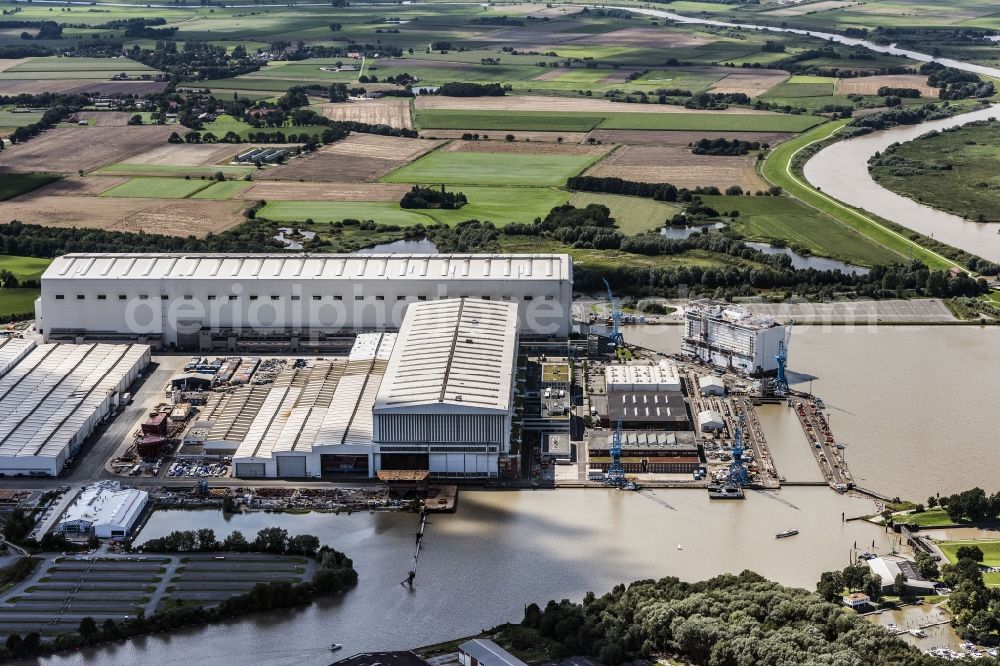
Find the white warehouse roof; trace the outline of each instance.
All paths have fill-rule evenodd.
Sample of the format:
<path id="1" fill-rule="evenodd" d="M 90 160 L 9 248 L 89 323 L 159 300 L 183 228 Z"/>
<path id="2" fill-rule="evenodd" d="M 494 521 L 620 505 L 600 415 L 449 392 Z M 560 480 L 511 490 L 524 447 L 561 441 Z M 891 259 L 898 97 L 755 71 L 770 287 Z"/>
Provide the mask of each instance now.
<path id="1" fill-rule="evenodd" d="M 35 348 L 36 344 L 33 340 L 21 338 L 5 337 L 7 338 L 0 338 L 0 377 L 6 375 L 9 370 L 24 358 L 29 352 Z"/>
<path id="2" fill-rule="evenodd" d="M 390 333 L 359 334 L 347 360 L 343 358 L 320 360 L 305 368 L 287 368 L 280 372 L 256 412 L 233 458 L 244 460 L 270 458 L 277 453 L 311 453 L 315 447 L 351 444 L 370 446 L 372 439 L 372 405 L 396 336 Z"/>
<path id="3" fill-rule="evenodd" d="M 605 377 L 608 390 L 633 391 L 681 391 L 681 384 L 679 375 L 676 365 L 669 363 L 661 363 L 655 366 L 643 365 L 608 365 L 605 369 Z"/>
<path id="4" fill-rule="evenodd" d="M 407 311 L 375 403 L 375 411 L 439 404 L 491 409 L 507 412 L 511 404 L 511 390 L 517 341 L 517 304 L 475 299 L 447 299 L 412 304 Z"/>
<path id="5" fill-rule="evenodd" d="M 19 469 L 39 471 L 43 468 L 54 474 L 52 460 L 65 460 L 67 449 L 80 444 L 91 432 L 96 422 L 108 412 L 114 394 L 126 389 L 150 360 L 150 348 L 145 345 L 119 345 L 97 344 L 75 345 L 46 344 L 37 347 L 0 380 L 0 469 L 15 472 Z M 48 458 L 46 464 L 37 458 Z"/>
<path id="6" fill-rule="evenodd" d="M 723 416 L 719 412 L 711 410 L 700 411 L 697 417 L 699 428 L 703 430 L 707 429 L 712 430 L 716 430 L 721 429 L 726 425 Z"/>
<path id="7" fill-rule="evenodd" d="M 60 520 L 57 529 L 61 531 L 73 530 L 82 531 L 93 529 L 98 536 L 111 536 L 112 531 L 120 530 L 126 532 L 131 528 L 139 517 L 148 500 L 148 493 L 135 489 L 122 489 L 119 483 L 114 481 L 106 481 L 93 484 L 85 488 L 69 507 Z"/>
<path id="8" fill-rule="evenodd" d="M 701 392 L 706 395 L 721 395 L 725 393 L 725 381 L 720 377 L 712 375 L 706 375 L 699 378 L 698 383 Z"/>
<path id="9" fill-rule="evenodd" d="M 345 255 L 341 254 L 140 254 L 83 253 L 58 256 L 41 276 L 43 281 L 58 279 L 96 279 L 155 280 L 185 278 L 229 281 L 259 279 L 285 279 L 298 281 L 311 279 L 384 280 L 416 279 L 433 281 L 459 278 L 506 281 L 528 278 L 537 279 L 570 280 L 572 274 L 570 257 L 563 254 L 515 255 L 469 254 L 416 255 L 400 254 Z"/>

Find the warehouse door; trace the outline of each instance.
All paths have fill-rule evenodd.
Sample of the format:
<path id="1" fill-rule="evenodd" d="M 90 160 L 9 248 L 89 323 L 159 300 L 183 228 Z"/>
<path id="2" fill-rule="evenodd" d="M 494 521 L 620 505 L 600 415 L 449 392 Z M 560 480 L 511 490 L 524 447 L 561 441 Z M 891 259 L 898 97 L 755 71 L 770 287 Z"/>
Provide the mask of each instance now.
<path id="1" fill-rule="evenodd" d="M 302 455 L 296 456 L 276 456 L 277 466 L 277 476 L 284 478 L 300 478 L 306 476 L 306 456 Z"/>
<path id="2" fill-rule="evenodd" d="M 177 325 L 177 349 L 197 350 L 200 349 L 200 331 L 203 323 L 199 320 L 178 320 Z"/>
<path id="3" fill-rule="evenodd" d="M 265 463 L 237 463 L 235 466 L 235 476 L 243 478 L 261 477 L 265 476 Z"/>

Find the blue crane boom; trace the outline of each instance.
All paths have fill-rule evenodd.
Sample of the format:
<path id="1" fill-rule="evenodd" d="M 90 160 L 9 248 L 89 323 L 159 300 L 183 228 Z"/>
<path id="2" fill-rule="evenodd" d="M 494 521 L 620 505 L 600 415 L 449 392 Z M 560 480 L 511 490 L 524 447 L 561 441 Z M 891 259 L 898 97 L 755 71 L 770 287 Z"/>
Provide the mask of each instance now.
<path id="1" fill-rule="evenodd" d="M 786 329 L 784 338 L 779 342 L 778 351 L 775 357 L 778 365 L 774 386 L 775 386 L 775 394 L 779 396 L 786 396 L 789 390 L 786 369 L 788 354 L 788 346 L 790 342 L 791 331 L 794 321 L 792 321 Z"/>
<path id="2" fill-rule="evenodd" d="M 734 434 L 734 442 L 732 452 L 732 460 L 729 467 L 726 485 L 728 486 L 741 488 L 749 485 L 749 479 L 747 471 L 743 464 L 743 427 L 744 421 L 743 416 L 741 413 L 738 417 Z"/>
<path id="3" fill-rule="evenodd" d="M 615 298 L 612 291 L 609 283 L 606 278 L 602 278 L 604 284 L 607 290 L 608 300 L 611 307 L 612 331 L 609 337 L 611 345 L 616 348 L 623 347 L 625 343 L 623 335 L 620 330 L 622 317 L 622 313 L 619 300 Z"/>
<path id="4" fill-rule="evenodd" d="M 622 420 L 618 419 L 614 433 L 610 450 L 611 462 L 605 476 L 605 482 L 607 485 L 622 486 L 626 483 L 624 468 L 621 461 L 622 447 Z"/>

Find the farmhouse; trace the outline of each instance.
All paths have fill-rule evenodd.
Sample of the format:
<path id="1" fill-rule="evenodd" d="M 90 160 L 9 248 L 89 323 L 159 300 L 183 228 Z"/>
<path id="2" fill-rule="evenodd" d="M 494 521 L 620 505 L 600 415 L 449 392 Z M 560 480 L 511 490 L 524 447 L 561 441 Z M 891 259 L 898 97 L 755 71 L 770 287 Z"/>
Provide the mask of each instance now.
<path id="1" fill-rule="evenodd" d="M 41 296 L 36 302 L 36 327 L 45 340 L 77 341 L 141 341 L 158 347 L 222 352 L 243 349 L 290 352 L 348 350 L 357 332 L 397 330 L 409 306 L 419 302 L 459 298 L 516 303 L 520 335 L 534 339 L 566 338 L 570 330 L 572 263 L 567 255 L 340 255 L 70 254 L 55 259 L 41 277 Z"/>

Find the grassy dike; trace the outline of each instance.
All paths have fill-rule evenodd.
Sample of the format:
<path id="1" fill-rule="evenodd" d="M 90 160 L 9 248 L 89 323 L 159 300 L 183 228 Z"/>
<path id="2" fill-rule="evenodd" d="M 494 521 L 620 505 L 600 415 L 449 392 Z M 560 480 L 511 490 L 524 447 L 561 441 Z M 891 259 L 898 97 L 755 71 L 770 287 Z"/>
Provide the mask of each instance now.
<path id="1" fill-rule="evenodd" d="M 899 254 L 901 260 L 911 257 L 918 259 L 931 268 L 948 269 L 955 267 L 965 270 L 964 266 L 932 250 L 926 248 L 871 216 L 840 202 L 813 187 L 791 167 L 795 158 L 805 148 L 830 138 L 834 133 L 847 124 L 850 120 L 839 120 L 822 125 L 778 146 L 769 154 L 760 170 L 763 177 L 772 184 L 781 187 L 786 193 L 813 208 L 828 215 L 836 221 L 853 229 L 877 243 Z"/>

